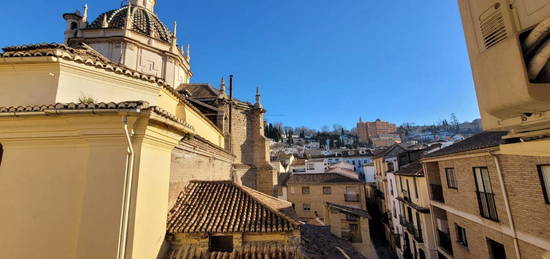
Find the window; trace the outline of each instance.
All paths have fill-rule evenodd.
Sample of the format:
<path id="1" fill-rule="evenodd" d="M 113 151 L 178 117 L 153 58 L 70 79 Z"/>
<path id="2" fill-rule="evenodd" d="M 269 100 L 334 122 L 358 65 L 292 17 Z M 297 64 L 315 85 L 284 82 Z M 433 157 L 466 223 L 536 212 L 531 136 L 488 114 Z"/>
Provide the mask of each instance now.
<path id="1" fill-rule="evenodd" d="M 393 182 L 391 178 L 390 181 L 390 192 L 392 196 L 394 195 L 393 190 Z"/>
<path id="2" fill-rule="evenodd" d="M 542 188 L 543 193 L 545 200 L 546 204 L 550 204 L 550 165 L 539 165 L 538 167 Z M 1 144 L 0 146 L 0 164 L 1 162 Z"/>
<path id="3" fill-rule="evenodd" d="M 290 193 L 294 194 L 295 193 L 294 186 L 290 186 Z"/>
<path id="4" fill-rule="evenodd" d="M 314 164 L 310 163 L 312 164 L 308 164 L 307 166 L 307 170 L 314 170 L 315 168 Z"/>
<path id="5" fill-rule="evenodd" d="M 388 160 L 387 165 L 387 172 L 393 172 L 394 170 L 394 166 L 393 162 L 389 162 Z"/>
<path id="6" fill-rule="evenodd" d="M 490 182 L 489 173 L 487 167 L 478 167 L 474 169 L 474 173 L 476 186 L 477 192 L 476 190 L 477 195 L 480 213 L 482 217 L 496 221 L 498 221 L 498 217 L 496 207 L 494 196 Z"/>
<path id="7" fill-rule="evenodd" d="M 0 166 L 2 162 L 3 152 L 3 146 L 4 145 L 0 144 Z"/>
<path id="8" fill-rule="evenodd" d="M 465 247 L 467 247 L 468 246 L 466 234 L 466 230 L 462 227 L 457 224 L 455 224 L 456 228 L 457 242 Z"/>
<path id="9" fill-rule="evenodd" d="M 76 22 L 72 22 L 70 25 L 70 29 L 73 30 L 77 29 L 78 25 Z"/>
<path id="10" fill-rule="evenodd" d="M 393 213 L 394 218 L 397 218 L 396 208 L 397 206 L 395 202 L 394 200 Z"/>
<path id="11" fill-rule="evenodd" d="M 306 211 L 310 211 L 311 209 L 311 205 L 307 203 L 304 203 L 303 206 L 303 210 Z"/>
<path id="12" fill-rule="evenodd" d="M 358 220 L 358 216 L 350 214 L 346 214 L 346 220 L 349 221 L 356 221 Z"/>
<path id="13" fill-rule="evenodd" d="M 420 220 L 420 215 L 417 211 L 416 213 L 417 230 L 416 228 L 415 232 L 415 236 L 419 242 L 423 240 L 422 227 L 421 218 Z"/>
<path id="14" fill-rule="evenodd" d="M 323 194 L 331 194 L 331 187 L 329 186 L 324 186 L 323 189 Z"/>
<path id="15" fill-rule="evenodd" d="M 413 183 L 415 194 L 415 198 L 417 199 L 419 198 L 418 194 L 418 190 L 417 186 L 416 179 L 411 180 L 413 181 Z"/>
<path id="16" fill-rule="evenodd" d="M 302 194 L 309 194 L 310 192 L 310 188 L 307 186 L 303 186 L 302 189 Z"/>
<path id="17" fill-rule="evenodd" d="M 458 189 L 458 188 L 455 176 L 454 169 L 455 168 L 446 168 L 445 171 L 446 175 L 447 183 L 448 188 L 454 189 Z"/>
<path id="18" fill-rule="evenodd" d="M 488 244 L 491 257 L 489 258 L 494 259 L 506 259 L 506 255 L 504 246 L 502 244 L 490 239 L 486 239 Z"/>
<path id="19" fill-rule="evenodd" d="M 209 236 L 209 251 L 214 252 L 232 252 L 233 250 L 233 236 Z"/>
<path id="20" fill-rule="evenodd" d="M 357 224 L 349 224 L 350 233 L 351 232 L 357 232 L 359 229 Z"/>

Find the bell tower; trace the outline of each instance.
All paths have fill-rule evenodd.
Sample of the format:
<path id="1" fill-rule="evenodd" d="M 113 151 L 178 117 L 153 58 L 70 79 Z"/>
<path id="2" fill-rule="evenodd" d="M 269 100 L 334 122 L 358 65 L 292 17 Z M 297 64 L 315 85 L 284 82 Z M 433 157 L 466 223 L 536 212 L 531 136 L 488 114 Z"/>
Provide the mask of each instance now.
<path id="1" fill-rule="evenodd" d="M 127 1 L 130 2 L 132 6 L 135 6 L 142 7 L 152 12 L 154 12 L 154 7 L 156 3 L 156 0 L 131 0 Z"/>

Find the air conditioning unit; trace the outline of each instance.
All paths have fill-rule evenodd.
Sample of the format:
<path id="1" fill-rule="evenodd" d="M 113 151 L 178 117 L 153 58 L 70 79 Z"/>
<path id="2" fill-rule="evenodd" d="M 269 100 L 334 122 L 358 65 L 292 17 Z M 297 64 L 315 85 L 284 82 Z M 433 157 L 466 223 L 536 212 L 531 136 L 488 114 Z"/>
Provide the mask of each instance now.
<path id="1" fill-rule="evenodd" d="M 458 0 L 466 38 L 483 126 L 484 130 L 511 130 L 515 133 L 550 129 L 550 65 L 548 61 L 550 54 L 550 0 Z"/>

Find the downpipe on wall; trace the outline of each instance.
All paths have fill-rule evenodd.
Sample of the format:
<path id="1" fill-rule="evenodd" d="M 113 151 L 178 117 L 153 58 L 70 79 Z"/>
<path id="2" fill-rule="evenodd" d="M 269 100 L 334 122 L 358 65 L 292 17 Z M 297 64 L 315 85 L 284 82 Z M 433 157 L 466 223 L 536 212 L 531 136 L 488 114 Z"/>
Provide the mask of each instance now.
<path id="1" fill-rule="evenodd" d="M 128 117 L 126 114 L 123 118 L 123 127 L 127 144 L 127 155 L 124 176 L 123 202 L 121 210 L 122 210 L 121 217 L 119 234 L 118 253 L 117 259 L 125 259 L 126 257 L 127 242 L 128 236 L 128 229 L 130 208 L 132 188 L 133 182 L 133 168 L 135 157 L 134 153 L 133 144 L 131 138 L 133 134 L 133 129 L 131 133 L 128 127 Z"/>

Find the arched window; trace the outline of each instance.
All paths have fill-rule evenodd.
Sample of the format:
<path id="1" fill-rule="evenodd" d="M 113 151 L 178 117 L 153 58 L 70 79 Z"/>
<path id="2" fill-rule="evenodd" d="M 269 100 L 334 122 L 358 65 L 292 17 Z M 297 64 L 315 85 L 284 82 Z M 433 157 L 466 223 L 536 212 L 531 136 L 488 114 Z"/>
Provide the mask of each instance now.
<path id="1" fill-rule="evenodd" d="M 78 25 L 76 22 L 72 22 L 70 25 L 70 29 L 73 30 L 77 29 Z"/>

